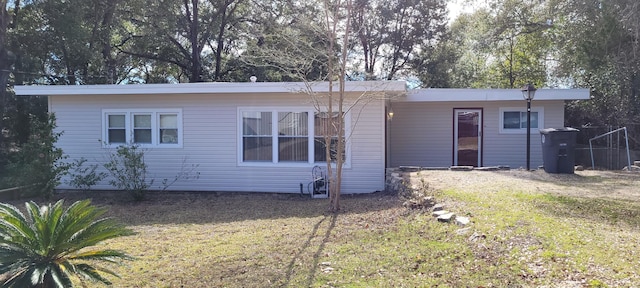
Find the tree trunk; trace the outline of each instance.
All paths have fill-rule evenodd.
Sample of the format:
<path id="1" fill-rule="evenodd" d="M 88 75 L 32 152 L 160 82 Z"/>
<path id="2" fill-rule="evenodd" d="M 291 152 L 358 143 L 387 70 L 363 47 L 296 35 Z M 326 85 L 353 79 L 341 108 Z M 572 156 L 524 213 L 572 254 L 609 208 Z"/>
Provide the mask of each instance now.
<path id="1" fill-rule="evenodd" d="M 227 9 L 230 3 L 225 1 L 224 8 L 223 6 L 219 14 L 220 20 L 220 24 L 217 37 L 216 36 L 217 46 L 215 53 L 215 69 L 214 73 L 213 78 L 216 81 L 220 80 L 221 75 L 221 70 L 222 54 L 224 47 L 224 35 L 226 29 L 227 19 Z"/>
<path id="2" fill-rule="evenodd" d="M 190 12 L 188 0 L 184 0 L 185 9 L 187 14 L 186 15 L 189 22 L 190 27 L 189 35 L 189 39 L 191 46 L 191 65 L 189 75 L 190 82 L 201 82 L 201 68 L 200 53 L 198 37 L 199 15 L 198 0 L 191 0 L 191 10 Z"/>
<path id="3" fill-rule="evenodd" d="M 346 80 L 345 77 L 347 69 L 347 58 L 351 29 L 350 20 L 352 9 L 352 0 L 346 0 L 344 3 L 346 9 L 345 14 L 346 21 L 344 29 L 344 33 L 341 45 L 341 54 L 337 69 L 329 70 L 338 75 L 330 75 L 337 76 L 339 83 L 339 87 L 337 103 L 338 105 L 338 138 L 336 158 L 335 184 L 333 186 L 334 190 L 331 191 L 330 195 L 331 211 L 336 212 L 340 211 L 340 203 L 342 176 L 342 169 L 344 164 L 345 140 L 345 129 L 344 125 L 346 116 L 344 112 L 345 84 Z M 334 12 L 334 17 L 333 29 L 330 42 L 330 54 L 333 50 L 333 44 L 337 39 L 337 19 L 340 13 L 339 8 L 335 8 L 339 11 Z M 335 99 L 329 99 L 330 102 Z M 342 5 L 338 5 L 340 8 Z"/>
<path id="4" fill-rule="evenodd" d="M 118 5 L 118 0 L 110 0 L 112 1 L 107 1 L 107 5 L 101 25 L 100 40 L 102 43 L 102 53 L 103 59 L 105 63 L 107 76 L 106 80 L 107 84 L 116 84 L 117 76 L 116 60 L 113 58 L 111 41 L 112 29 L 111 29 L 115 11 Z"/>
<path id="5" fill-rule="evenodd" d="M 10 70 L 9 59 L 9 53 L 7 45 L 7 39 L 6 37 L 9 18 L 9 14 L 6 9 L 7 5 L 7 0 L 0 0 L 0 71 L 0 131 L 2 131 L 4 127 L 4 120 L 6 111 L 7 99 L 6 93 Z M 0 149 L 2 149 L 4 141 L 3 133 L 0 133 Z M 1 158 L 0 163 L 5 162 Z M 1 156 L 5 153 L 0 153 Z"/>

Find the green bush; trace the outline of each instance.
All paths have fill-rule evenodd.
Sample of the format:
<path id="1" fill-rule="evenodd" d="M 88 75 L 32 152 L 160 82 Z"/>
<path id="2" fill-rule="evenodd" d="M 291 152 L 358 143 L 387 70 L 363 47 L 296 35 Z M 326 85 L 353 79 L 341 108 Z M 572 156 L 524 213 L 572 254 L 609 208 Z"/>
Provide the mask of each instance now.
<path id="1" fill-rule="evenodd" d="M 144 160 L 145 150 L 134 144 L 120 145 L 115 151 L 108 154 L 109 161 L 104 166 L 111 177 L 108 183 L 117 189 L 126 191 L 132 196 L 135 201 L 140 201 L 144 200 L 146 193 L 153 185 L 155 178 L 149 179 L 147 173 L 147 165 Z M 179 172 L 171 179 L 167 178 L 160 180 L 161 184 L 155 188 L 162 192 L 175 183 L 182 180 L 195 180 L 199 179 L 200 174 L 196 169 L 200 166 L 196 164 L 187 164 L 184 158 Z"/>
<path id="2" fill-rule="evenodd" d="M 147 182 L 147 165 L 144 160 L 145 151 L 135 144 L 119 146 L 114 153 L 109 153 L 109 161 L 104 165 L 111 177 L 108 183 L 118 189 L 126 191 L 132 196 L 135 201 L 140 201 L 144 199 L 147 190 L 154 183 L 154 178 Z"/>
<path id="3" fill-rule="evenodd" d="M 12 186 L 34 186 L 29 188 L 48 199 L 52 196 L 55 187 L 59 185 L 61 177 L 69 171 L 70 164 L 60 161 L 66 158 L 63 153 L 62 149 L 56 147 L 55 144 L 63 133 L 54 131 L 56 127 L 54 114 L 50 114 L 46 122 L 40 121 L 34 117 L 30 118 L 31 126 L 31 132 L 27 142 L 17 149 L 10 157 L 10 162 L 8 166 L 10 173 L 9 181 Z"/>
<path id="4" fill-rule="evenodd" d="M 94 164 L 87 166 L 83 165 L 87 162 L 87 159 L 83 157 L 76 160 L 71 165 L 73 170 L 70 174 L 70 180 L 68 184 L 77 189 L 80 189 L 84 191 L 88 191 L 93 186 L 105 178 L 107 174 L 103 172 L 96 172 L 98 165 Z"/>
<path id="5" fill-rule="evenodd" d="M 133 231 L 109 218 L 99 218 L 107 211 L 91 205 L 89 200 L 79 201 L 64 209 L 62 199 L 56 203 L 39 207 L 33 202 L 26 203 L 27 217 L 16 206 L 0 203 L 0 275 L 5 274 L 6 278 L 0 286 L 5 287 L 73 287 L 71 277 L 77 277 L 85 287 L 85 280 L 110 284 L 103 274 L 117 275 L 109 269 L 97 266 L 100 262 L 120 264 L 122 260 L 133 259 L 122 251 L 90 248 L 106 240 L 123 236 L 132 235 Z"/>

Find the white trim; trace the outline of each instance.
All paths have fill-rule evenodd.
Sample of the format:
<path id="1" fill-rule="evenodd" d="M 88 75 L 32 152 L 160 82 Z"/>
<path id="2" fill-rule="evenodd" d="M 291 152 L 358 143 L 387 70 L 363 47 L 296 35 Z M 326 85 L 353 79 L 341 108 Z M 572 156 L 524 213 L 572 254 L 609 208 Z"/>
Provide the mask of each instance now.
<path id="1" fill-rule="evenodd" d="M 409 91 L 406 97 L 402 97 L 398 99 L 393 99 L 394 101 L 411 102 L 448 102 L 471 101 L 522 101 L 522 103 L 526 103 L 522 96 L 522 92 L 518 89 L 463 89 L 434 88 L 430 89 L 421 89 Z M 589 89 L 538 89 L 535 94 L 535 100 L 583 100 L 590 99 Z"/>
<path id="2" fill-rule="evenodd" d="M 55 96 L 60 95 L 134 95 L 183 94 L 224 94 L 247 93 L 306 93 L 312 91 L 316 93 L 324 93 L 329 91 L 328 82 L 259 82 L 255 83 L 247 82 L 207 82 L 205 83 L 154 84 L 107 85 L 58 85 L 22 86 L 18 85 L 14 87 L 15 94 L 20 96 L 33 95 Z M 406 82 L 402 81 L 346 81 L 345 86 L 345 92 L 366 92 L 373 91 L 406 92 Z M 337 81 L 333 88 L 335 92 L 339 89 Z"/>
<path id="3" fill-rule="evenodd" d="M 526 128 L 514 129 L 504 129 L 504 112 L 517 112 L 526 113 L 527 111 L 526 107 L 500 107 L 498 116 L 499 118 L 499 134 L 526 134 Z M 537 107 L 532 107 L 531 112 L 538 112 L 538 127 L 536 128 L 532 127 L 531 130 L 544 128 L 544 107 L 539 106 Z"/>
<path id="4" fill-rule="evenodd" d="M 237 124 L 237 165 L 251 167 L 311 167 L 325 163 L 327 162 L 315 162 L 314 156 L 315 154 L 315 134 L 314 117 L 317 110 L 309 107 L 291 106 L 242 106 L 237 108 L 236 120 Z M 308 160 L 305 162 L 278 162 L 278 143 L 277 116 L 278 112 L 294 112 L 296 113 L 307 112 L 308 122 L 307 120 L 308 130 Z M 242 112 L 272 112 L 272 161 L 243 161 L 243 124 Z M 343 168 L 351 168 L 351 149 L 350 140 L 345 138 L 345 156 Z M 344 122 L 345 128 L 345 136 L 351 134 L 351 112 L 345 112 Z"/>
<path id="5" fill-rule="evenodd" d="M 141 147 L 146 148 L 183 148 L 184 136 L 182 117 L 182 109 L 178 108 L 171 109 L 162 108 L 158 109 L 101 109 L 102 121 L 102 138 L 101 140 L 103 148 L 114 148 L 129 143 L 133 143 L 133 134 L 134 126 L 133 119 L 134 115 L 151 115 L 151 132 L 152 142 L 149 144 L 136 144 Z M 160 143 L 159 118 L 162 114 L 176 114 L 177 116 L 178 143 L 174 144 L 166 143 Z M 125 133 L 126 143 L 108 143 L 108 115 L 125 115 Z"/>

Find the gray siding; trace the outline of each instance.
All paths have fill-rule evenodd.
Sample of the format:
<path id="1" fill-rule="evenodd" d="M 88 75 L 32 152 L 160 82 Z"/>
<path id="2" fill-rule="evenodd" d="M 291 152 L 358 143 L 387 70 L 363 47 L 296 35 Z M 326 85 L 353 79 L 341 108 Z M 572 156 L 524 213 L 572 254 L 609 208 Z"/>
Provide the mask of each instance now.
<path id="1" fill-rule="evenodd" d="M 183 148 L 151 148 L 147 150 L 146 159 L 149 175 L 157 181 L 166 178 L 172 179 L 180 170 L 183 160 L 188 164 L 199 164 L 200 179 L 189 181 L 180 181 L 171 186 L 169 190 L 273 192 L 299 193 L 299 183 L 304 183 L 305 190 L 311 176 L 312 164 L 301 167 L 283 167 L 279 166 L 257 167 L 238 165 L 238 107 L 312 107 L 309 97 L 305 95 L 284 94 L 252 95 L 243 94 L 215 95 L 192 94 L 188 95 L 136 95 L 109 96 L 91 95 L 50 97 L 50 110 L 56 113 L 58 128 L 64 132 L 57 145 L 69 156 L 69 161 L 83 157 L 89 160 L 87 164 L 101 164 L 107 161 L 107 153 L 114 149 L 103 148 L 100 142 L 102 135 L 102 109 L 137 109 L 176 108 L 182 109 L 183 127 Z M 343 193 L 367 193 L 384 189 L 384 107 L 382 101 L 374 100 L 356 109 L 351 115 L 351 123 L 354 127 L 350 142 L 351 165 L 343 170 Z M 106 179 L 96 189 L 112 189 Z M 70 188 L 66 183 L 58 188 Z M 361 109 L 363 113 L 355 113 Z"/>
<path id="2" fill-rule="evenodd" d="M 453 164 L 453 108 L 483 108 L 483 166 L 508 165 L 514 168 L 526 166 L 526 134 L 501 134 L 499 130 L 500 114 L 498 110 L 502 107 L 521 107 L 526 108 L 526 103 L 522 101 L 489 101 L 485 102 L 393 102 L 394 117 L 390 124 L 389 130 L 390 140 L 390 161 L 389 166 L 394 167 L 404 165 L 438 167 L 447 167 Z M 564 101 L 537 101 L 533 100 L 532 107 L 543 107 L 544 115 L 544 127 L 564 127 Z M 542 166 L 541 138 L 538 129 L 532 129 L 531 138 L 531 168 Z"/>

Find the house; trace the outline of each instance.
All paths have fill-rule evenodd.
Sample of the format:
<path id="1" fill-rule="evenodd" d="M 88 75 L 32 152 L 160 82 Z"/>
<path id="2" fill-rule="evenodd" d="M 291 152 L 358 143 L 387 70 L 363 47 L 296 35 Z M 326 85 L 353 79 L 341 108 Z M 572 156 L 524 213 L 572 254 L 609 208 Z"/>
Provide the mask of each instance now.
<path id="1" fill-rule="evenodd" d="M 327 130 L 337 133 L 330 123 L 336 117 L 325 112 L 326 106 L 317 104 L 326 100 L 329 89 L 328 83 L 203 83 L 124 85 L 50 86 L 16 86 L 16 95 L 48 95 L 49 111 L 55 113 L 58 127 L 63 133 L 57 144 L 72 159 L 87 158 L 87 164 L 103 164 L 117 147 L 126 143 L 135 143 L 144 148 L 149 177 L 157 179 L 172 179 L 185 165 L 198 165 L 199 179 L 192 181 L 178 181 L 168 190 L 207 191 L 248 191 L 299 193 L 302 185 L 306 193 L 313 166 L 326 164 L 323 144 L 316 140 Z M 405 83 L 396 81 L 347 82 L 346 106 L 352 107 L 345 114 L 345 134 L 349 139 L 346 148 L 342 190 L 346 193 L 366 193 L 384 189 L 385 165 L 385 100 L 405 91 Z M 105 181 L 95 189 L 114 189 Z M 64 183 L 59 188 L 72 188 Z"/>
<path id="2" fill-rule="evenodd" d="M 326 132 L 338 136 L 332 124 L 337 117 L 326 112 L 325 101 L 330 90 L 328 83 L 195 83 L 173 84 L 58 86 L 15 86 L 16 95 L 48 95 L 49 111 L 56 114 L 58 129 L 64 132 L 57 144 L 72 159 L 86 158 L 89 164 L 104 164 L 116 147 L 126 143 L 135 143 L 144 148 L 149 177 L 157 179 L 172 178 L 187 165 L 198 165 L 199 179 L 192 181 L 178 181 L 168 190 L 272 192 L 299 193 L 302 186 L 306 193 L 313 166 L 325 164 L 324 143 L 319 136 Z M 367 193 L 384 189 L 385 168 L 403 165 L 432 166 L 470 165 L 476 166 L 505 165 L 516 167 L 524 166 L 525 136 L 522 127 L 523 102 L 520 90 L 430 89 L 407 91 L 405 83 L 397 81 L 346 82 L 345 135 L 347 139 L 342 191 L 346 193 Z M 588 90 L 542 90 L 538 91 L 532 107 L 532 163 L 535 167 L 541 163 L 538 127 L 562 127 L 564 123 L 564 100 L 589 99 Z M 104 181 L 96 189 L 114 189 Z M 59 189 L 72 188 L 64 182 Z M 386 115 L 390 111 L 394 111 L 392 119 Z"/>
<path id="3" fill-rule="evenodd" d="M 393 168 L 401 165 L 435 167 L 446 167 L 459 165 L 482 166 L 507 166 L 517 168 L 526 166 L 526 103 L 519 89 L 422 89 L 411 91 L 389 103 L 394 114 L 388 128 L 388 165 Z M 541 136 L 538 129 L 564 127 L 564 100 L 580 100 L 589 99 L 589 89 L 538 89 L 531 105 L 531 167 L 542 166 Z"/>

